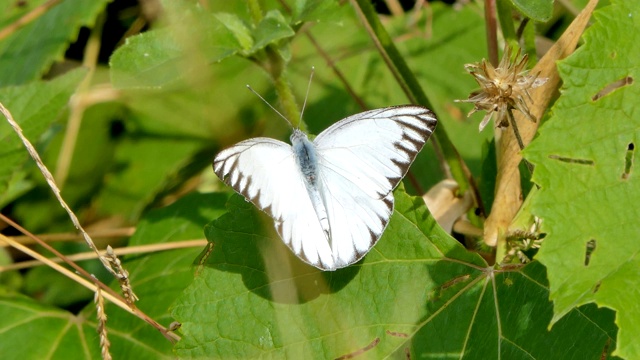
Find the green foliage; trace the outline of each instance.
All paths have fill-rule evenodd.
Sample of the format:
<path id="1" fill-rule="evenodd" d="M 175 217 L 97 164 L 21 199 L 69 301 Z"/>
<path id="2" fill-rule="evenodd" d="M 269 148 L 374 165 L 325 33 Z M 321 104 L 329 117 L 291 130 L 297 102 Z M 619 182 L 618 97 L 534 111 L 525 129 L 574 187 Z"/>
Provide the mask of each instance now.
<path id="1" fill-rule="evenodd" d="M 57 359 L 89 359 L 91 354 L 84 339 L 94 337 L 95 331 L 93 324 L 87 323 L 83 324 L 77 322 L 77 318 L 69 312 L 55 307 L 42 305 L 35 300 L 26 296 L 16 295 L 14 296 L 4 296 L 0 298 L 0 312 L 1 318 L 0 323 L 3 330 L 4 339 L 0 344 L 0 349 L 5 359 L 25 359 L 23 360 L 48 358 Z"/>
<path id="2" fill-rule="evenodd" d="M 61 59 L 69 44 L 75 40 L 81 26 L 93 26 L 98 16 L 104 9 L 109 0 L 65 0 L 34 21 L 26 25 L 19 31 L 15 32 L 6 39 L 0 42 L 0 80 L 0 86 L 17 85 L 39 79 L 55 61 Z M 0 8 L 4 10 L 0 16 L 0 28 L 7 26 L 26 14 L 34 8 L 47 2 L 47 0 L 36 0 L 23 2 L 11 0 L 0 0 Z"/>
<path id="3" fill-rule="evenodd" d="M 552 17 L 554 4 L 554 0 L 511 0 L 513 4 L 523 15 L 532 19 L 533 20 L 541 22 L 548 21 Z"/>
<path id="4" fill-rule="evenodd" d="M 169 307 L 193 279 L 193 263 L 201 248 L 189 248 L 155 253 L 148 256 L 131 256 L 124 259 L 126 267 L 135 286 L 134 290 L 140 299 L 136 305 L 157 321 L 168 326 L 173 320 L 169 313 Z M 151 211 L 140 220 L 136 233 L 130 240 L 129 245 L 134 246 L 167 243 L 201 238 L 204 225 L 211 219 L 222 215 L 228 195 L 223 193 L 188 195 L 168 207 Z M 145 325 L 142 321 L 110 303 L 107 307 L 109 330 L 116 334 L 110 338 L 114 356 L 129 357 L 144 359 L 173 358 L 170 344 L 156 329 Z M 81 314 L 95 322 L 95 306 L 89 305 Z M 87 346 L 96 346 L 96 342 L 89 337 Z"/>
<path id="5" fill-rule="evenodd" d="M 453 354 L 457 357 L 481 354 L 487 358 L 545 358 L 574 356 L 588 358 L 598 354 L 614 335 L 611 312 L 588 307 L 574 310 L 548 333 L 546 328 L 552 315 L 544 268 L 537 263 L 511 271 L 495 271 L 476 254 L 469 253 L 436 224 L 420 198 L 411 198 L 401 188 L 395 192 L 396 210 L 385 234 L 373 250 L 359 264 L 333 272 L 324 272 L 303 264 L 291 254 L 273 230 L 270 219 L 237 195 L 230 200 L 227 213 L 208 225 L 204 232 L 216 247 L 201 271 L 174 306 L 173 314 L 182 324 L 183 339 L 177 346 L 177 355 L 186 358 L 253 358 L 266 356 L 280 358 L 337 358 L 362 351 L 369 358 L 398 357 L 438 357 L 442 354 Z"/>
<path id="6" fill-rule="evenodd" d="M 10 108 L 14 117 L 26 136 L 34 145 L 42 150 L 46 148 L 47 138 L 42 137 L 57 119 L 82 78 L 84 71 L 77 70 L 48 83 L 40 81 L 21 86 L 0 88 L 0 98 L 5 107 Z M 34 164 L 28 161 L 29 157 L 20 140 L 11 127 L 6 122 L 0 126 L 0 140 L 3 145 L 0 150 L 0 206 L 6 205 L 33 186 L 33 181 L 27 179 L 27 169 Z"/>
<path id="7" fill-rule="evenodd" d="M 593 302 L 617 311 L 616 323 L 620 326 L 618 355 L 632 359 L 640 354 L 640 347 L 636 340 L 640 334 L 639 313 L 636 305 L 640 300 L 640 292 L 630 282 L 637 278 L 640 224 L 639 223 L 640 184 L 637 174 L 635 155 L 640 139 L 640 115 L 635 109 L 635 99 L 640 96 L 640 91 L 636 83 L 619 82 L 627 77 L 638 79 L 637 71 L 640 54 L 637 47 L 629 45 L 640 40 L 640 12 L 637 6 L 619 1 L 595 14 L 595 25 L 584 34 L 585 45 L 572 56 L 558 65 L 564 84 L 563 93 L 553 109 L 553 116 L 540 128 L 540 136 L 526 150 L 527 158 L 536 165 L 533 181 L 541 187 L 531 206 L 531 212 L 544 219 L 543 228 L 548 235 L 537 259 L 547 266 L 551 285 L 551 297 L 555 306 L 554 323 L 576 306 Z M 592 252 L 588 250 L 590 241 L 594 241 L 595 247 Z"/>
<path id="8" fill-rule="evenodd" d="M 134 254 L 121 257 L 139 299 L 136 307 L 165 327 L 177 319 L 179 341 L 173 345 L 158 330 L 107 301 L 107 330 L 113 358 L 350 358 L 488 358 L 521 359 L 640 357 L 638 301 L 638 187 L 635 166 L 640 124 L 635 108 L 640 7 L 620 0 L 598 11 L 578 53 L 559 63 L 564 88 L 535 141 L 522 152 L 535 167 L 532 179 L 523 170 L 522 184 L 533 187 L 519 220 L 530 225 L 534 214 L 542 220 L 543 245 L 530 264 L 499 267 L 469 236 L 453 237 L 438 225 L 418 194 L 436 185 L 452 167 L 452 150 L 459 152 L 489 211 L 499 166 L 491 130 L 476 131 L 483 113 L 465 120 L 470 104 L 455 103 L 478 87 L 463 66 L 487 57 L 484 11 L 477 2 L 457 8 L 438 2 L 406 14 L 381 17 L 368 8 L 361 19 L 351 3 L 311 0 L 234 2 L 160 0 L 161 14 L 144 13 L 151 26 L 108 49 L 108 63 L 98 63 L 96 69 L 65 72 L 57 66 L 82 26 L 107 35 L 115 13 L 125 29 L 136 26 L 130 10 L 105 12 L 106 1 L 64 1 L 0 41 L 0 102 L 8 108 L 55 175 L 69 143 L 75 145 L 62 195 L 92 231 L 135 226 L 135 235 L 128 239 L 107 239 L 115 247 L 155 245 L 205 238 L 212 246 Z M 316 70 L 303 119 L 311 133 L 317 134 L 337 120 L 364 109 L 407 103 L 412 99 L 430 103 L 439 117 L 437 135 L 452 139 L 449 145 L 426 146 L 416 161 L 405 185 L 395 190 L 396 209 L 384 236 L 360 263 L 334 272 L 322 272 L 299 261 L 274 233 L 272 220 L 223 186 L 212 173 L 210 163 L 217 150 L 254 135 L 286 139 L 290 127 L 244 87 L 249 84 L 296 124 L 312 65 Z M 100 347 L 93 294 L 47 267 L 2 273 L 0 277 L 0 353 L 3 359 L 100 358 Z M 11 128 L 6 123 L 0 126 L 0 201 L 3 212 L 34 232 L 56 232 L 74 229 Z M 502 0 L 500 19 L 510 43 L 518 42 L 511 10 L 535 21 L 538 28 L 551 27 L 553 1 Z M 1 1 L 0 31 L 45 1 Z M 68 134 L 68 117 L 78 111 L 79 101 L 85 106 L 76 138 Z M 80 264 L 104 282 L 112 280 L 97 261 Z M 529 24 L 524 40 L 534 60 L 533 38 L 537 28 Z M 81 251 L 85 243 L 55 244 L 64 253 Z M 389 59 L 382 59 L 371 38 L 381 43 Z M 2 267 L 12 258 L 2 249 Z M 574 16 L 559 6 L 564 20 Z M 367 34 L 363 21 L 375 28 Z"/>

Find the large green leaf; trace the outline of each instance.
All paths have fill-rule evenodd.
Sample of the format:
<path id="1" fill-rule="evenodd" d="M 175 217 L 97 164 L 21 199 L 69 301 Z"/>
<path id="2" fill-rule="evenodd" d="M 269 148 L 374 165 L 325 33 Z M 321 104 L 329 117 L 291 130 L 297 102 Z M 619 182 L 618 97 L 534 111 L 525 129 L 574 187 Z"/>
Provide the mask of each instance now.
<path id="1" fill-rule="evenodd" d="M 260 50 L 283 39 L 292 37 L 295 33 L 278 10 L 270 10 L 261 22 L 254 28 L 247 26 L 237 14 L 221 13 L 208 13 L 198 7 L 182 4 L 173 6 L 181 11 L 181 16 L 174 18 L 169 17 L 171 24 L 166 27 L 144 33 L 128 39 L 126 44 L 117 50 L 111 58 L 111 76 L 114 86 L 120 88 L 153 88 L 170 85 L 185 77 L 196 80 L 202 80 L 203 75 L 208 74 L 210 65 L 238 53 L 248 57 Z"/>
<path id="2" fill-rule="evenodd" d="M 77 70 L 48 82 L 35 82 L 28 85 L 4 88 L 0 89 L 0 101 L 12 114 L 14 119 L 21 127 L 25 136 L 37 147 L 41 150 L 44 143 L 42 136 L 58 118 L 84 75 L 85 71 Z M 0 206 L 4 205 L 32 187 L 33 183 L 27 179 L 27 173 L 26 166 L 32 162 L 24 146 L 3 116 L 0 126 L 0 175 Z"/>
<path id="3" fill-rule="evenodd" d="M 396 194 L 396 211 L 383 237 L 361 263 L 333 272 L 322 272 L 303 263 L 293 256 L 274 233 L 270 220 L 237 195 L 229 203 L 230 212 L 208 225 L 205 231 L 214 248 L 206 265 L 174 306 L 173 314 L 182 324 L 182 339 L 175 348 L 179 356 L 187 358 L 344 358 L 364 354 L 369 358 L 441 358 L 445 357 L 472 358 L 542 359 L 567 357 L 594 358 L 604 353 L 615 334 L 611 312 L 590 307 L 574 310 L 568 318 L 550 332 L 546 329 L 552 315 L 543 267 L 536 263 L 519 270 L 497 271 L 490 267 L 477 255 L 469 252 L 441 230 L 430 216 L 420 198 L 410 198 L 399 189 Z"/>
<path id="4" fill-rule="evenodd" d="M 29 360 L 48 359 L 91 359 L 92 352 L 87 346 L 87 339 L 96 339 L 95 328 L 93 329 L 73 314 L 53 307 L 40 304 L 34 300 L 20 295 L 0 297 L 0 333 L 4 337 L 0 344 L 0 349 L 3 359 Z M 93 356 L 99 356 L 99 352 L 93 352 Z"/>
<path id="5" fill-rule="evenodd" d="M 616 354 L 628 358 L 640 358 L 640 309 L 637 305 L 640 301 L 640 259 L 637 255 L 640 251 L 640 181 L 637 168 L 637 148 L 640 141 L 640 113 L 635 109 L 640 93 L 637 81 L 640 76 L 640 51 L 636 45 L 640 39 L 640 8 L 631 2 L 614 1 L 612 5 L 594 12 L 595 23 L 584 35 L 585 45 L 572 56 L 558 64 L 564 84 L 562 95 L 554 107 L 552 117 L 541 127 L 539 136 L 525 151 L 527 159 L 536 165 L 533 180 L 541 187 L 532 203 L 532 212 L 543 219 L 542 226 L 547 236 L 537 259 L 547 266 L 556 321 L 577 306 L 593 302 L 617 311 L 616 322 L 620 329 Z"/>
<path id="6" fill-rule="evenodd" d="M 39 18 L 19 29 L 7 38 L 0 41 L 0 87 L 21 84 L 40 78 L 43 73 L 47 71 L 53 62 L 61 59 L 69 44 L 75 41 L 81 26 L 93 26 L 96 18 L 110 0 L 64 0 L 47 11 Z M 24 2 L 9 0 L 0 0 L 0 29 L 10 24 L 34 8 L 46 2 L 46 0 L 32 0 Z"/>
<path id="7" fill-rule="evenodd" d="M 212 14 L 206 12 L 199 7 L 187 2 L 176 2 L 167 9 L 169 25 L 128 38 L 126 43 L 115 51 L 110 60 L 111 78 L 114 88 L 155 88 L 172 84 L 186 76 L 199 78 L 209 65 L 232 55 L 242 49 L 242 45 L 227 26 Z"/>

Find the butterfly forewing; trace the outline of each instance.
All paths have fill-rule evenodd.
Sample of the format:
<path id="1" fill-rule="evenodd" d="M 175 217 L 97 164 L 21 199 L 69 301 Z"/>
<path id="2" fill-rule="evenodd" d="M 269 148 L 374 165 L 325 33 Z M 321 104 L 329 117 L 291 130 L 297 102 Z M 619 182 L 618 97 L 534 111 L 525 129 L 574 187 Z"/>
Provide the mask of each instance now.
<path id="1" fill-rule="evenodd" d="M 324 270 L 333 270 L 353 264 L 364 256 L 376 243 L 384 231 L 393 212 L 394 200 L 392 192 L 401 180 L 435 128 L 437 121 L 431 110 L 418 106 L 398 106 L 359 113 L 339 121 L 317 136 L 313 143 L 318 156 L 317 173 L 317 188 L 322 198 L 321 206 L 325 207 L 330 229 L 328 239 L 323 231 L 317 213 L 310 199 L 301 170 L 296 162 L 292 147 L 282 142 L 265 138 L 257 138 L 244 141 L 219 153 L 214 160 L 214 171 L 224 181 L 273 218 L 275 227 L 281 237 L 297 256 L 312 265 Z"/>
<path id="2" fill-rule="evenodd" d="M 296 255 L 312 265 L 322 268 L 331 268 L 333 260 L 331 250 L 318 221 L 305 187 L 302 176 L 297 166 L 291 146 L 283 142 L 267 138 L 255 138 L 243 141 L 219 153 L 213 161 L 214 172 L 237 192 L 273 218 L 275 227 L 280 236 Z"/>

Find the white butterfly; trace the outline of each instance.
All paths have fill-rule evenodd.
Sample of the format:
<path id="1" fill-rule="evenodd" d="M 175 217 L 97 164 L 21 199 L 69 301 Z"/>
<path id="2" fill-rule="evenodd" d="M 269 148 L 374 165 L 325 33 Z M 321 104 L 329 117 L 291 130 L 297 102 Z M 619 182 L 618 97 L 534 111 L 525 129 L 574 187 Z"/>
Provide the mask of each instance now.
<path id="1" fill-rule="evenodd" d="M 367 111 L 345 118 L 319 134 L 312 143 L 302 131 L 294 129 L 291 138 L 292 146 L 280 141 L 268 138 L 248 139 L 220 152 L 214 159 L 213 168 L 217 176 L 274 219 L 274 226 L 284 242 L 300 259 L 322 270 L 334 270 L 356 263 L 374 246 L 386 228 L 394 208 L 393 190 L 404 176 L 420 150 L 436 127 L 437 119 L 431 111 L 421 106 L 405 105 Z"/>

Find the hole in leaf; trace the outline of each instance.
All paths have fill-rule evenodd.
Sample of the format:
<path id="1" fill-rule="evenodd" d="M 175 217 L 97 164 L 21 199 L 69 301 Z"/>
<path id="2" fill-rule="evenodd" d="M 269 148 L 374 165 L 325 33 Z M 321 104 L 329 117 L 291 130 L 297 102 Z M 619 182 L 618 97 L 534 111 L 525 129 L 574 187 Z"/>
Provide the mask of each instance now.
<path id="1" fill-rule="evenodd" d="M 453 279 L 448 281 L 441 286 L 441 290 L 444 290 L 458 283 L 466 281 L 470 278 L 470 275 L 468 274 L 464 274 L 466 275 L 459 276 Z"/>
<path id="2" fill-rule="evenodd" d="M 396 337 L 407 338 L 409 337 L 409 335 L 405 333 L 401 332 L 395 332 L 387 330 L 386 333 L 388 335 Z"/>
<path id="3" fill-rule="evenodd" d="M 599 289 L 601 285 L 601 282 L 598 282 L 594 287 L 594 288 L 592 292 L 592 293 L 596 294 Z"/>
<path id="4" fill-rule="evenodd" d="M 404 348 L 405 355 L 405 359 L 408 360 L 412 359 L 411 358 L 410 348 L 409 350 L 409 348 Z"/>
<path id="5" fill-rule="evenodd" d="M 635 81 L 634 80 L 633 78 L 629 76 L 611 83 L 606 86 L 602 89 L 595 95 L 592 98 L 593 101 L 596 101 L 601 98 L 607 95 L 617 89 L 631 84 Z"/>
<path id="6" fill-rule="evenodd" d="M 336 358 L 336 360 L 340 360 L 351 359 L 362 354 L 378 345 L 379 341 L 380 343 L 380 338 L 375 338 L 373 342 L 372 342 L 368 345 L 354 352 L 340 356 L 340 357 Z"/>
<path id="7" fill-rule="evenodd" d="M 596 248 L 596 240 L 594 239 L 590 239 L 586 244 L 586 248 L 584 265 L 587 266 L 589 265 L 591 257 Z"/>
<path id="8" fill-rule="evenodd" d="M 119 138 L 124 134 L 126 130 L 125 125 L 123 120 L 119 119 L 114 119 L 110 121 L 109 126 L 109 132 L 110 138 L 115 140 Z"/>
<path id="9" fill-rule="evenodd" d="M 549 155 L 549 158 L 552 159 L 557 160 L 562 162 L 571 163 L 583 165 L 589 165 L 593 166 L 595 164 L 593 160 L 564 157 L 557 155 Z"/>
<path id="10" fill-rule="evenodd" d="M 431 291 L 429 296 L 429 300 L 433 302 L 439 301 L 442 295 L 446 289 L 458 283 L 466 281 L 472 277 L 468 274 L 459 276 L 446 282 L 440 286 Z"/>
<path id="11" fill-rule="evenodd" d="M 625 167 L 624 171 L 622 175 L 622 179 L 627 180 L 631 172 L 631 168 L 633 164 L 634 151 L 635 147 L 633 143 L 630 143 L 628 146 L 625 158 Z"/>
<path id="12" fill-rule="evenodd" d="M 600 359 L 605 359 L 609 358 L 608 354 L 611 341 L 611 338 L 608 338 L 604 345 L 601 355 Z"/>

